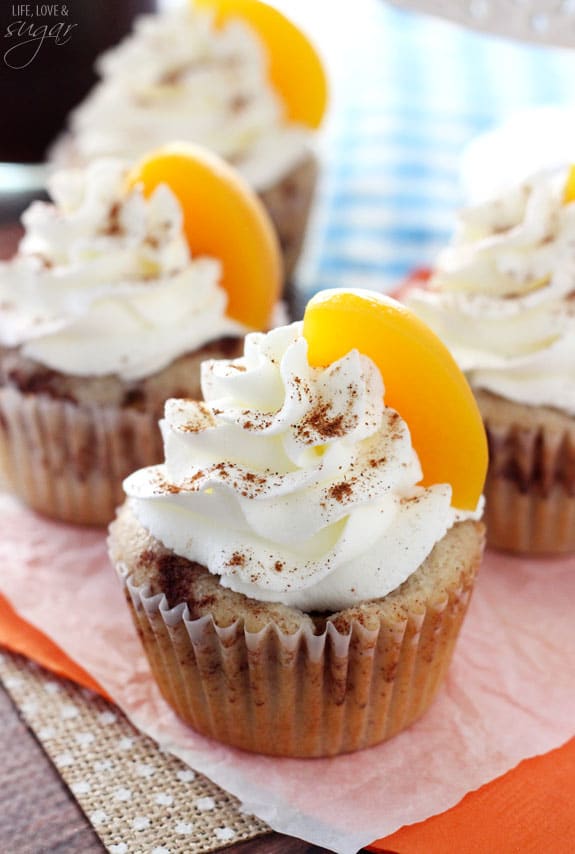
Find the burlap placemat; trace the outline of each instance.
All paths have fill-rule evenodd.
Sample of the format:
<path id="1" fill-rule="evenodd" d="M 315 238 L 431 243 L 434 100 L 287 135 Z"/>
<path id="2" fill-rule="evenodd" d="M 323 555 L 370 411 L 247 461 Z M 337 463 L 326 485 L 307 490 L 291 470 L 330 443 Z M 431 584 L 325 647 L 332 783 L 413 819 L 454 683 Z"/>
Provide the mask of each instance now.
<path id="1" fill-rule="evenodd" d="M 171 854 L 208 852 L 267 833 L 271 830 L 260 819 L 240 813 L 239 802 L 202 775 L 193 771 L 177 759 L 160 751 L 154 742 L 137 731 L 116 707 L 93 693 L 57 677 L 24 658 L 3 651 L 0 655 L 0 679 L 76 799 L 108 851 L 114 854 Z"/>

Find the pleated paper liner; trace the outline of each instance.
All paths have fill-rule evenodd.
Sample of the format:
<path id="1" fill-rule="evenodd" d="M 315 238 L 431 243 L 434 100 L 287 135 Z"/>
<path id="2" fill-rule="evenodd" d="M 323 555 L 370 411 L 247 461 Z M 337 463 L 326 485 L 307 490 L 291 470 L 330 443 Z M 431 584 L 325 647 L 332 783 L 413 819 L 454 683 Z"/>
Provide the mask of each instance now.
<path id="1" fill-rule="evenodd" d="M 156 415 L 127 408 L 115 408 L 97 405 L 78 405 L 69 401 L 40 394 L 25 394 L 12 387 L 0 388 L 0 468 L 4 471 L 7 487 L 32 508 L 50 517 L 76 524 L 104 525 L 112 519 L 117 505 L 123 500 L 122 481 L 132 470 L 160 461 L 163 455 L 161 438 Z"/>
<path id="2" fill-rule="evenodd" d="M 484 518 L 487 528 L 487 544 L 498 549 L 527 554 L 563 554 L 575 551 L 575 421 L 569 415 L 547 409 L 515 404 L 484 391 L 477 391 L 476 395 L 481 409 L 489 441 L 490 461 L 485 490 L 486 504 Z"/>
<path id="3" fill-rule="evenodd" d="M 310 213 L 315 193 L 318 174 L 318 163 L 313 153 L 309 153 L 299 162 L 281 179 L 268 189 L 259 192 L 260 197 L 273 223 L 276 230 L 283 258 L 284 274 L 286 282 L 290 282 L 303 248 Z"/>
<path id="4" fill-rule="evenodd" d="M 118 566 L 136 626 L 162 694 L 180 717 L 200 733 L 242 749 L 278 756 L 308 757 L 331 756 L 365 748 L 391 737 L 421 716 L 431 704 L 449 663 L 470 596 L 482 548 L 482 538 L 474 533 L 474 544 L 440 592 L 425 590 L 425 584 L 409 580 L 398 590 L 379 602 L 363 626 L 358 619 L 343 627 L 328 621 L 320 635 L 307 626 L 287 635 L 274 622 L 258 632 L 249 632 L 240 620 L 226 627 L 218 626 L 210 615 L 192 619 L 186 603 L 170 608 L 164 594 L 149 595 L 148 587 L 135 585 L 125 565 Z"/>
<path id="5" fill-rule="evenodd" d="M 240 811 L 238 802 L 202 775 L 194 771 L 177 759 L 160 751 L 153 741 L 136 731 L 117 708 L 100 697 L 65 680 L 57 678 L 20 656 L 2 653 L 0 657 L 0 679 L 91 823 L 107 850 L 115 854 L 137 852 L 168 851 L 172 854 L 198 854 L 217 850 L 225 846 L 248 840 L 269 832 L 269 828 L 261 821 Z"/>
<path id="6" fill-rule="evenodd" d="M 209 358 L 235 358 L 243 353 L 243 338 L 225 337 L 208 342 L 199 349 L 184 354 L 159 371 L 134 384 L 124 383 L 117 377 L 85 377 L 55 374 L 53 378 L 59 393 L 53 394 L 42 385 L 44 369 L 40 366 L 27 379 L 24 391 L 13 385 L 0 386 L 0 483 L 7 491 L 11 491 L 33 509 L 57 520 L 77 524 L 106 525 L 113 519 L 116 507 L 124 500 L 122 481 L 135 469 L 162 462 L 163 446 L 158 423 L 166 399 L 173 396 L 201 398 L 200 363 Z M 115 402 L 131 395 L 141 396 L 140 407 Z M 23 373 L 29 368 L 23 361 Z M 19 367 L 17 355 L 15 372 Z"/>

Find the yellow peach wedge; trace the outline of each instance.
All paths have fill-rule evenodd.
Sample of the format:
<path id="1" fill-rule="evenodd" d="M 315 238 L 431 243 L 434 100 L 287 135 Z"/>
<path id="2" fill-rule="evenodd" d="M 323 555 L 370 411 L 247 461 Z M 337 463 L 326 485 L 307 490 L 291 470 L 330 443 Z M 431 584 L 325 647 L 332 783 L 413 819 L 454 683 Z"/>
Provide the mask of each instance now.
<path id="1" fill-rule="evenodd" d="M 233 18 L 240 18 L 256 32 L 267 50 L 269 66 L 269 78 L 273 87 L 283 100 L 287 119 L 314 129 L 319 127 L 325 114 L 328 97 L 327 78 L 321 61 L 314 47 L 298 27 L 276 9 L 259 0 L 192 0 L 196 8 L 214 11 L 216 26 L 221 26 Z"/>
<path id="2" fill-rule="evenodd" d="M 486 437 L 480 413 L 467 381 L 446 347 L 428 327 L 408 309 L 392 298 L 364 290 L 325 290 L 312 297 L 304 314 L 303 334 L 307 341 L 310 365 L 325 367 L 354 349 L 370 357 L 380 369 L 384 381 L 386 405 L 397 410 L 407 424 L 422 467 L 424 485 L 448 483 L 452 486 L 452 505 L 460 509 L 474 510 L 481 495 L 486 475 L 488 454 Z"/>
<path id="3" fill-rule="evenodd" d="M 563 203 L 568 204 L 575 201 L 575 166 L 571 166 L 568 174 L 564 192 Z"/>
<path id="4" fill-rule="evenodd" d="M 222 262 L 222 285 L 228 295 L 227 315 L 252 329 L 261 330 L 269 327 L 273 308 L 279 297 L 282 279 L 281 258 L 277 238 L 266 212 L 258 198 L 237 172 L 218 156 L 192 144 L 184 143 L 166 146 L 152 152 L 133 168 L 128 177 L 128 190 L 140 185 L 147 198 L 161 184 L 167 185 L 179 201 L 183 210 L 184 230 L 193 256 L 210 256 Z"/>

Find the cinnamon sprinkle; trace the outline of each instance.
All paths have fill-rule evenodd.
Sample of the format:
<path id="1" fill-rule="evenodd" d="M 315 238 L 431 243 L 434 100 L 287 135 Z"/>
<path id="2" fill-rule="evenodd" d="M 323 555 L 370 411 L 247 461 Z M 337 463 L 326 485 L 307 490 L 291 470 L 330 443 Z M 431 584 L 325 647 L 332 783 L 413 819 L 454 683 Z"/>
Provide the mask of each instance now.
<path id="1" fill-rule="evenodd" d="M 232 98 L 229 103 L 230 108 L 233 113 L 238 113 L 245 109 L 248 104 L 250 99 L 247 96 L 239 94 Z"/>
<path id="2" fill-rule="evenodd" d="M 341 413 L 333 417 L 328 416 L 332 407 L 330 403 L 320 402 L 316 406 L 304 419 L 298 430 L 299 437 L 305 440 L 310 439 L 311 431 L 325 439 L 344 436 L 346 432 L 345 415 Z"/>
<path id="3" fill-rule="evenodd" d="M 333 485 L 329 490 L 329 495 L 334 499 L 340 503 L 350 499 L 353 493 L 353 489 L 349 483 L 345 481 Z"/>
<path id="4" fill-rule="evenodd" d="M 109 236 L 117 236 L 123 234 L 123 229 L 120 220 L 120 215 L 121 207 L 119 202 L 115 202 L 110 209 L 108 217 L 108 221 L 103 233 Z"/>

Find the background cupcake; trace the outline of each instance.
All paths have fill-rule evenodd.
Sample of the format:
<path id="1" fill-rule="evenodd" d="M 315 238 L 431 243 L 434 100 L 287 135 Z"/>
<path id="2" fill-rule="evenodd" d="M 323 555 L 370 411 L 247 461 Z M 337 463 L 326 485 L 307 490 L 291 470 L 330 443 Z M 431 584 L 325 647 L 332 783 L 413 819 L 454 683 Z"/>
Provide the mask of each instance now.
<path id="1" fill-rule="evenodd" d="M 470 390 L 437 339 L 388 301 L 344 294 L 352 308 L 334 319 L 330 306 L 342 300 L 339 292 L 324 311 L 324 294 L 308 307 L 303 329 L 300 323 L 247 337 L 244 358 L 203 364 L 204 402 L 168 400 L 162 425 L 166 464 L 135 472 L 124 484 L 129 498 L 111 527 L 110 553 L 125 583 L 134 619 L 162 692 L 181 717 L 200 732 L 245 749 L 280 755 L 305 756 L 332 755 L 365 747 L 392 736 L 422 714 L 433 699 L 449 661 L 468 602 L 482 550 L 481 489 L 486 460 L 484 432 Z M 423 330 L 422 348 L 406 374 L 427 373 L 422 358 L 431 363 L 427 384 L 456 401 L 467 430 L 446 432 L 467 453 L 477 450 L 466 477 L 418 487 L 423 472 L 404 419 L 384 402 L 383 380 L 375 362 L 343 343 L 343 357 L 317 368 L 311 342 L 338 325 L 353 326 L 353 315 L 373 316 L 385 312 L 411 338 Z M 431 414 L 426 420 L 432 437 L 441 418 Z M 445 474 L 450 477 L 451 451 L 444 448 Z M 425 477 L 429 447 L 423 449 Z"/>
<path id="2" fill-rule="evenodd" d="M 300 252 L 316 180 L 316 160 L 311 147 L 314 129 L 319 125 L 325 108 L 326 84 L 320 61 L 306 38 L 276 10 L 257 2 L 228 4 L 216 13 L 217 3 L 183 3 L 179 9 L 140 18 L 132 35 L 98 61 L 101 82 L 71 116 L 68 135 L 53 152 L 56 162 L 85 163 L 94 158 L 111 155 L 133 160 L 149 149 L 173 140 L 190 141 L 204 146 L 230 161 L 261 196 L 275 225 L 283 252 L 286 278 L 290 276 Z"/>
<path id="3" fill-rule="evenodd" d="M 52 204 L 34 203 L 24 215 L 25 236 L 14 259 L 0 265 L 0 449 L 3 470 L 12 490 L 34 508 L 65 521 L 98 524 L 108 523 L 121 496 L 121 481 L 133 468 L 161 460 L 161 442 L 156 424 L 166 398 L 174 395 L 200 397 L 199 363 L 208 356 L 233 356 L 241 351 L 244 331 L 266 325 L 279 288 L 279 260 L 271 227 L 252 194 L 220 160 L 188 149 L 185 154 L 160 153 L 151 157 L 133 174 L 119 161 L 97 160 L 86 169 L 57 173 L 51 181 Z M 203 191 L 214 198 L 224 237 L 220 236 L 225 266 L 215 257 L 194 257 L 187 236 L 190 216 L 194 220 L 194 193 L 201 202 Z M 246 281 L 229 282 L 234 240 L 241 240 L 248 271 Z M 167 184 L 176 188 L 187 163 L 194 173 L 185 182 L 184 206 Z M 225 236 L 227 216 L 243 224 L 242 237 Z M 243 312 L 233 312 L 232 287 L 240 289 Z M 250 248 L 262 280 L 254 276 L 253 294 L 248 256 Z M 219 191 L 229 200 L 227 209 L 217 201 Z M 249 314 L 252 301 L 257 300 L 257 312 Z"/>
<path id="4" fill-rule="evenodd" d="M 572 174 L 565 169 L 538 175 L 486 203 L 462 211 L 454 243 L 440 256 L 428 289 L 411 291 L 406 301 L 446 342 L 472 385 L 486 425 L 490 449 L 490 463 L 486 487 L 486 517 L 489 545 L 525 553 L 559 553 L 575 550 L 575 304 L 573 300 L 575 277 L 575 210 Z"/>

